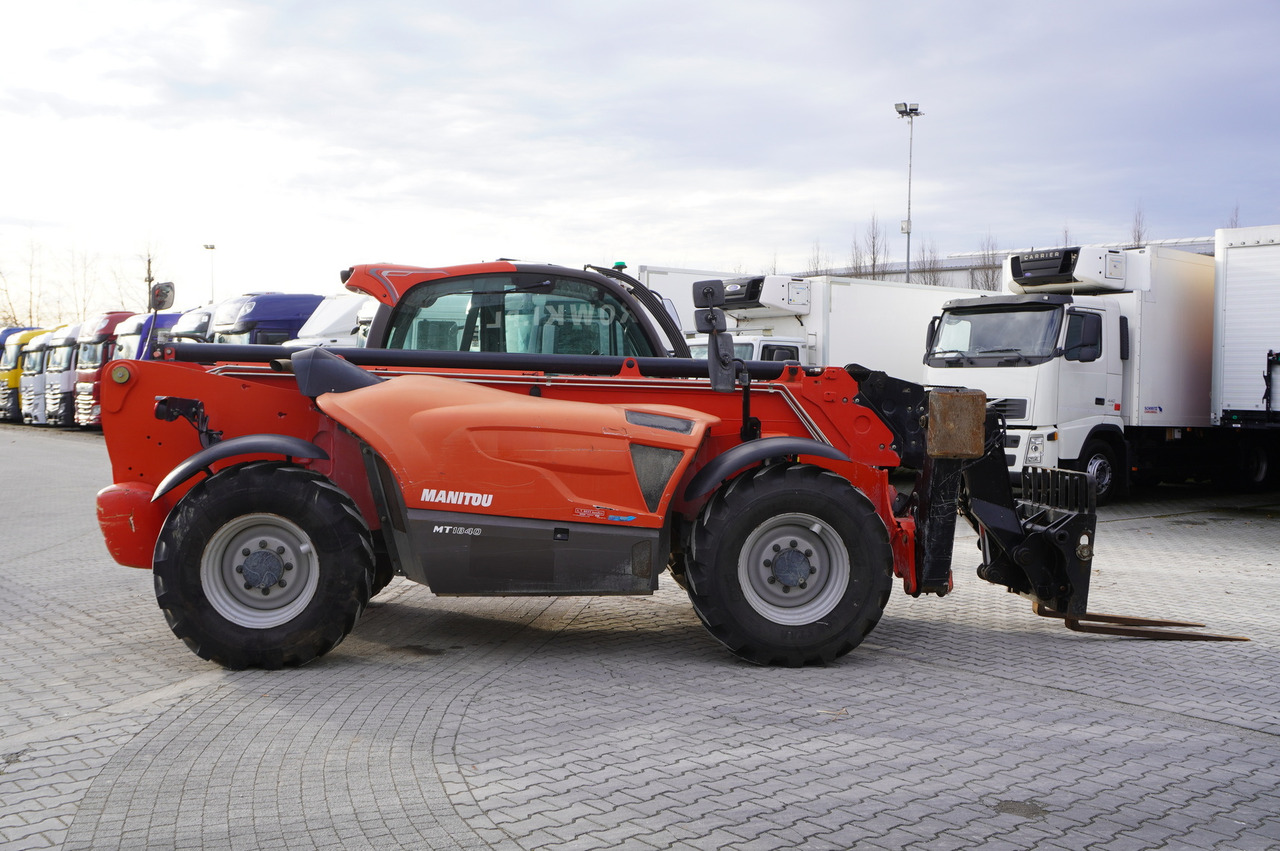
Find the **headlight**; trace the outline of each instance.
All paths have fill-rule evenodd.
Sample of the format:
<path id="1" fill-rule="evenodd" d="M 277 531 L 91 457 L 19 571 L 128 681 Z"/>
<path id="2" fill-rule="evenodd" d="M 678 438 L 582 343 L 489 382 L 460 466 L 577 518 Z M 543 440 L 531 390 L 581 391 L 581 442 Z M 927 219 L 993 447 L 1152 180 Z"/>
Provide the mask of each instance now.
<path id="1" fill-rule="evenodd" d="M 1030 464 L 1039 464 L 1043 462 L 1045 437 L 1041 434 L 1032 434 L 1029 440 L 1025 459 L 1025 463 Z"/>

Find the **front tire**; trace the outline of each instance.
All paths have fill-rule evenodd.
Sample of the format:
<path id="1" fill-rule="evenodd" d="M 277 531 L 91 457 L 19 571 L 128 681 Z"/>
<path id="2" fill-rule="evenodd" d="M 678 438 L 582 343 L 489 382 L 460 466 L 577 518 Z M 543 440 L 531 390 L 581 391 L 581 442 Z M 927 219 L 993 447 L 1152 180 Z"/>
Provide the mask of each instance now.
<path id="1" fill-rule="evenodd" d="M 888 599 L 892 581 L 892 554 L 885 526 L 868 499 L 843 478 L 811 465 L 773 464 L 743 475 L 717 494 L 703 512 L 694 531 L 692 552 L 688 561 L 689 594 L 697 614 L 712 634 L 735 654 L 753 663 L 795 666 L 830 662 L 857 646 L 878 622 Z"/>
<path id="2" fill-rule="evenodd" d="M 174 633 L 201 657 L 230 668 L 277 668 L 304 664 L 334 648 L 351 631 L 369 599 L 373 572 L 373 556 L 369 532 L 352 499 L 327 479 L 311 471 L 278 462 L 257 462 L 228 468 L 196 484 L 169 515 L 158 539 L 153 567 L 157 601 Z"/>
<path id="3" fill-rule="evenodd" d="M 1086 442 L 1082 450 L 1078 464 L 1080 470 L 1093 476 L 1096 486 L 1096 504 L 1100 506 L 1108 504 L 1122 496 L 1124 489 L 1124 471 L 1119 465 L 1116 453 L 1111 444 L 1099 439 L 1093 439 Z"/>

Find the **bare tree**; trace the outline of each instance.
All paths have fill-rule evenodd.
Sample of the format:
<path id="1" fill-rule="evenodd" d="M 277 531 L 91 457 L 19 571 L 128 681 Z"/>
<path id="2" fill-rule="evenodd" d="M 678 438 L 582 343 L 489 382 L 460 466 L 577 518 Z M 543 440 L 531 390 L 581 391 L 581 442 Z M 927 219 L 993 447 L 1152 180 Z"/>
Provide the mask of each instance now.
<path id="1" fill-rule="evenodd" d="M 1148 239 L 1147 228 L 1144 213 L 1140 204 L 1135 210 L 1132 222 L 1131 231 L 1131 243 L 1134 247 L 1145 245 Z"/>
<path id="2" fill-rule="evenodd" d="M 88 315 L 92 306 L 96 300 L 96 293 L 101 291 L 97 258 L 91 255 L 86 250 L 73 248 L 68 251 L 67 264 L 67 272 L 61 288 L 61 312 L 64 319 L 69 315 L 72 322 L 80 321 Z"/>
<path id="3" fill-rule="evenodd" d="M 865 255 L 862 248 L 860 237 L 855 233 L 851 240 L 847 274 L 852 277 L 863 277 L 865 262 Z"/>
<path id="4" fill-rule="evenodd" d="M 932 286 L 941 286 L 943 282 L 942 265 L 934 240 L 929 240 L 919 247 L 912 270 L 914 277 L 912 282 Z"/>
<path id="5" fill-rule="evenodd" d="M 864 277 L 875 279 L 883 275 L 887 260 L 887 247 L 888 240 L 883 228 L 877 216 L 873 213 L 865 231 L 863 244 L 864 262 L 862 268 L 862 273 Z"/>
<path id="6" fill-rule="evenodd" d="M 970 273 L 970 284 L 973 289 L 992 291 L 1001 290 L 1002 282 L 1003 253 L 998 249 L 997 241 L 992 234 L 988 233 L 981 244 L 977 266 Z"/>
<path id="7" fill-rule="evenodd" d="M 17 311 L 14 304 L 13 295 L 7 277 L 0 270 L 0 327 L 11 326 L 17 326 L 25 324 L 19 321 Z"/>
<path id="8" fill-rule="evenodd" d="M 25 262 L 26 270 L 27 307 L 25 319 L 23 324 L 33 325 L 40 325 L 39 316 L 41 308 L 40 263 L 41 255 L 40 246 L 36 241 L 33 234 L 29 233 L 28 238 Z"/>
<path id="9" fill-rule="evenodd" d="M 1236 228 L 1240 227 L 1239 205 L 1237 202 L 1232 212 L 1225 227 L 1230 228 Z"/>
<path id="10" fill-rule="evenodd" d="M 1062 240 L 1061 244 L 1064 248 L 1072 245 L 1072 244 L 1069 226 L 1064 223 L 1062 234 Z"/>
<path id="11" fill-rule="evenodd" d="M 816 239 L 813 244 L 807 271 L 805 273 L 806 276 L 814 276 L 830 274 L 832 270 L 830 260 L 823 250 L 821 246 L 820 240 Z"/>

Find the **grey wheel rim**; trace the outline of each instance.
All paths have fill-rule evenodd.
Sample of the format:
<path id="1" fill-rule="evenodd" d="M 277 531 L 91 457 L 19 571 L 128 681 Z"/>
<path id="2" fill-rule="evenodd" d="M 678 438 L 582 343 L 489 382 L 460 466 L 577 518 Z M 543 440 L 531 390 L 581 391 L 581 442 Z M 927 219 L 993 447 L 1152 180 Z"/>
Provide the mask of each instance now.
<path id="1" fill-rule="evenodd" d="M 773 517 L 756 528 L 746 540 L 740 552 L 738 578 L 746 602 L 759 614 L 774 623 L 790 626 L 801 626 L 821 619 L 836 607 L 850 585 L 850 559 L 848 550 L 838 533 L 821 519 L 806 513 L 788 513 Z"/>
<path id="2" fill-rule="evenodd" d="M 266 629 L 287 623 L 303 611 L 315 595 L 319 578 L 319 566 L 314 547 L 308 535 L 295 523 L 277 515 L 259 513 L 243 515 L 222 526 L 210 539 L 201 558 L 200 579 L 205 596 L 216 611 L 228 621 L 245 628 Z"/>

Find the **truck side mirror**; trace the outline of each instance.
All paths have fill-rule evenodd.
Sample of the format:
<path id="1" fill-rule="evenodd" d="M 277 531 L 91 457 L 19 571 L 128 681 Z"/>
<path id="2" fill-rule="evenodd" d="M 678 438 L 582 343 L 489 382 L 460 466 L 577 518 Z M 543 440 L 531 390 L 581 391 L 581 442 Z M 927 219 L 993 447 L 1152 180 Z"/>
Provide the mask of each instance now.
<path id="1" fill-rule="evenodd" d="M 175 293 L 175 288 L 172 282 L 154 283 L 150 289 L 150 293 L 148 310 L 153 312 L 167 309 L 171 307 L 174 301 Z"/>

